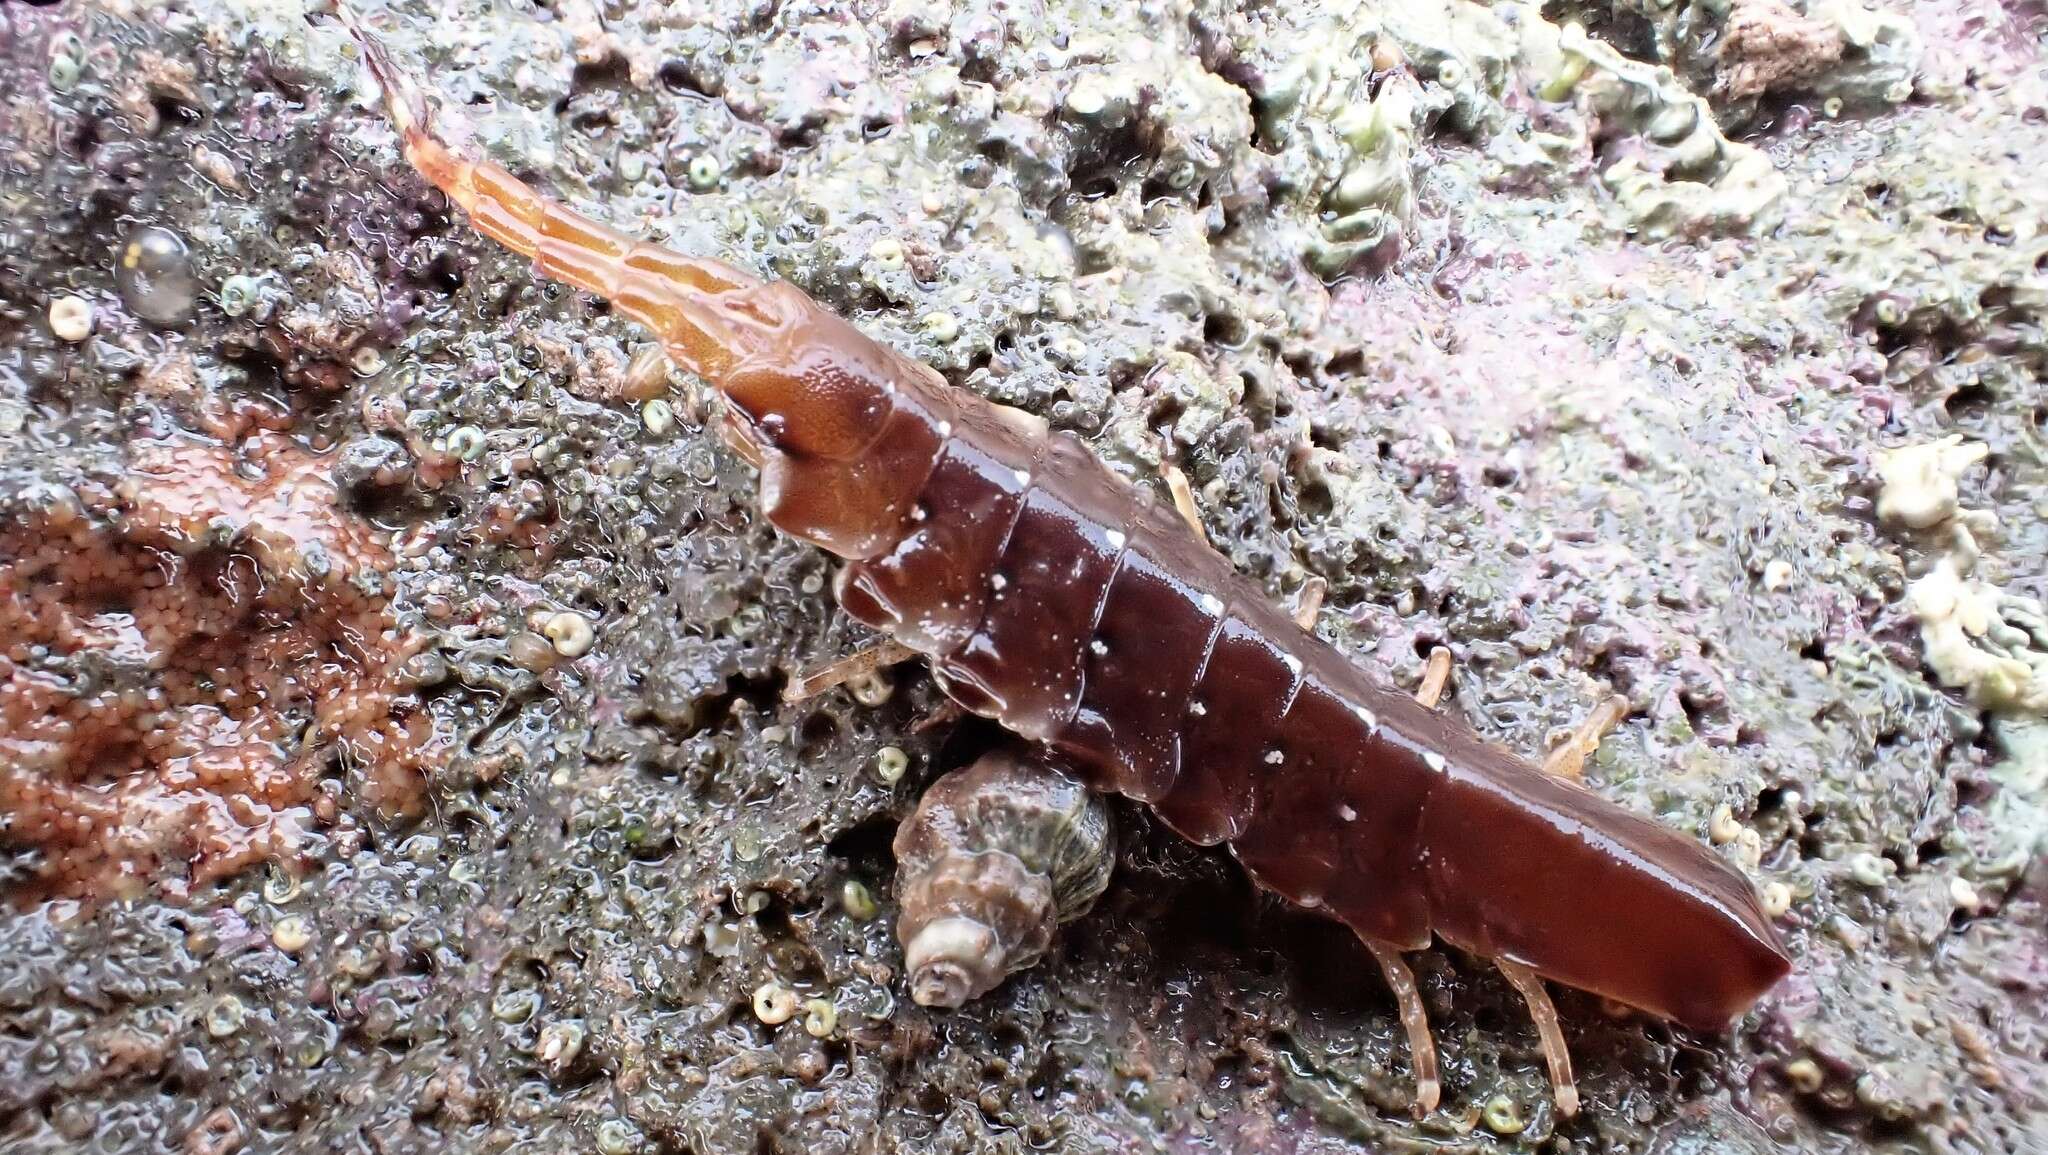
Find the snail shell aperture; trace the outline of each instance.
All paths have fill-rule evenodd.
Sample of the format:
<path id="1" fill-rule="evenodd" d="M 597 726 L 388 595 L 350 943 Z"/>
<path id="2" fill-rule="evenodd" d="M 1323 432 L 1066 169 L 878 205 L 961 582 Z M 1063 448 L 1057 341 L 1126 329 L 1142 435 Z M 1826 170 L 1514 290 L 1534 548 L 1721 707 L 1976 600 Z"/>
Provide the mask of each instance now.
<path id="1" fill-rule="evenodd" d="M 1003 749 L 943 777 L 927 790 L 913 815 L 900 826 L 894 841 L 900 905 L 896 934 L 903 945 L 912 999 L 922 1006 L 957 1007 L 999 985 L 1008 975 L 1030 967 L 1045 954 L 1057 925 L 1085 913 L 1105 889 L 1114 864 L 1112 823 L 1105 803 L 1042 754 Z"/>

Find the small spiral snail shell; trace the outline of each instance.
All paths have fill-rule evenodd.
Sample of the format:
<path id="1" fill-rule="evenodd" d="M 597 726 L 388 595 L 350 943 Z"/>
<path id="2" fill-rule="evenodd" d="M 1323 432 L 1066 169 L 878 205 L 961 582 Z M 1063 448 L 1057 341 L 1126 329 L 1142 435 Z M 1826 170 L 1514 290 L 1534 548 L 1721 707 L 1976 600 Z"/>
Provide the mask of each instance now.
<path id="1" fill-rule="evenodd" d="M 900 910 L 897 924 L 913 1000 L 923 1006 L 958 1007 L 998 986 L 1007 976 L 1035 964 L 1046 952 L 1056 926 L 1086 912 L 1106 888 L 1114 863 L 1112 822 L 1105 803 L 1062 769 L 1038 753 L 1003 748 L 945 776 L 928 789 L 914 813 L 899 828 L 894 841 Z"/>

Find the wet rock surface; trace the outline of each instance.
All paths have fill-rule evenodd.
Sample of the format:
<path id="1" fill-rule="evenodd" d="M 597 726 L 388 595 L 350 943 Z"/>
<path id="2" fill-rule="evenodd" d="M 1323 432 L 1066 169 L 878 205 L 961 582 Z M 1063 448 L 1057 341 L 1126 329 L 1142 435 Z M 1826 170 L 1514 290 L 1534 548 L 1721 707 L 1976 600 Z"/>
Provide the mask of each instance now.
<path id="1" fill-rule="evenodd" d="M 252 852 L 224 863 L 175 838 L 52 896 L 62 839 L 11 800 L 0 833 L 0 1145 L 11 1151 L 983 1150 L 2024 1151 L 2043 1147 L 2042 832 L 2048 825 L 2048 727 L 2038 707 L 2047 526 L 2048 82 L 2038 10 L 1994 3 L 1481 6 L 1467 3 L 1223 6 L 605 4 L 364 6 L 478 149 L 613 224 L 790 280 L 967 388 L 1045 416 L 1143 477 L 1183 469 L 1215 544 L 1279 595 L 1325 580 L 1324 633 L 1411 685 L 1431 644 L 1456 651 L 1455 708 L 1499 741 L 1539 752 L 1611 692 L 1634 709 L 1588 767 L 1593 786 L 1722 848 L 1778 903 L 1799 970 L 1724 1040 L 1701 1040 L 1560 995 L 1587 1106 L 1559 1124 L 1520 1002 L 1490 969 L 1441 951 L 1414 960 L 1445 1055 L 1446 1108 L 1414 1122 L 1393 1002 L 1343 932 L 1257 896 L 1227 855 L 1192 850 L 1125 806 L 1110 890 L 1040 965 L 956 1013 L 912 1006 L 902 979 L 889 839 L 925 784 L 993 739 L 976 725 L 925 726 L 941 699 L 918 668 L 792 705 L 781 687 L 866 641 L 831 609 L 825 558 L 777 537 L 751 510 L 751 471 L 710 432 L 716 402 L 645 354 L 645 337 L 477 237 L 405 168 L 339 31 L 271 0 L 0 6 L 0 560 L 16 576 L 76 517 L 84 561 L 13 584 L 98 625 L 0 641 L 9 694 L 112 695 L 143 734 L 151 709 L 243 711 L 255 766 L 291 766 L 292 838 L 275 838 L 234 774 L 207 785 Z M 192 682 L 127 639 L 144 606 L 219 675 L 172 704 L 148 697 Z M 171 792 L 166 760 L 121 752 L 63 772 L 98 789 Z M 0 712 L 0 787 L 19 780 L 34 711 Z M 375 688 L 336 733 L 319 705 L 333 686 Z M 1963 447 L 1920 469 L 1889 467 L 1952 434 Z M 166 446 L 206 485 L 163 486 Z"/>

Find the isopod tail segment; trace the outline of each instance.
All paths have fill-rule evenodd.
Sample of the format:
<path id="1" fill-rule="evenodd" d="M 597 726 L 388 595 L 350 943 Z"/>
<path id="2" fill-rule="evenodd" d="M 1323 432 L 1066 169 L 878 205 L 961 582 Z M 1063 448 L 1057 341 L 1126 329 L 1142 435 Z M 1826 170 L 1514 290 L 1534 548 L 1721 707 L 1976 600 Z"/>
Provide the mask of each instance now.
<path id="1" fill-rule="evenodd" d="M 434 135 L 424 98 L 346 13 L 385 92 L 407 156 L 490 236 L 531 257 L 540 273 L 609 297 L 620 313 L 654 331 L 675 361 L 723 393 L 737 443 L 761 468 L 762 511 L 777 528 L 843 558 L 833 589 L 846 613 L 923 655 L 953 701 L 1057 752 L 1089 788 L 1142 801 L 1179 833 L 1202 845 L 1228 844 L 1256 882 L 1300 906 L 1326 911 L 1387 955 L 1444 941 L 1480 957 L 1505 960 L 1528 974 L 1580 988 L 1707 1033 L 1723 1030 L 1791 969 L 1749 880 L 1698 843 L 1535 766 L 1421 705 L 1293 621 L 1172 511 L 1141 494 L 1076 439 L 948 384 L 934 371 L 874 342 L 791 286 L 635 241 L 545 199 L 497 165 L 463 156 Z M 1403 1021 L 1420 1022 L 1419 1001 L 1403 997 Z"/>
<path id="2" fill-rule="evenodd" d="M 1558 1116 L 1568 1119 L 1577 1113 L 1579 1099 L 1568 1049 L 1554 1005 L 1537 971 L 1505 958 L 1497 958 L 1496 967 L 1524 999 L 1536 1027 L 1549 1074 Z M 1397 952 L 1366 940 L 1397 997 L 1417 1075 L 1416 1114 L 1425 1115 L 1436 1108 L 1440 1091 L 1436 1069 L 1435 1048 L 1413 979 Z M 1627 713 L 1627 701 L 1617 696 L 1608 698 L 1544 761 L 1544 773 L 1577 780 L 1581 761 Z M 1435 709 L 1447 687 L 1452 669 L 1452 653 L 1447 647 L 1435 646 L 1427 656 L 1424 675 L 1413 697 L 1425 708 Z"/>

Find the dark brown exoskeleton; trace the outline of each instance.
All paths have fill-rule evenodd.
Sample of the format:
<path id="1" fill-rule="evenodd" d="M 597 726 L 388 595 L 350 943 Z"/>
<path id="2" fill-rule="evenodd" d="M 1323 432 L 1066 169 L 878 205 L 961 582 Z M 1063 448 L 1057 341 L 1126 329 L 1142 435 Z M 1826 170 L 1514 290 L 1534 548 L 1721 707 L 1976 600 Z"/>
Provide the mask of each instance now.
<path id="1" fill-rule="evenodd" d="M 1790 969 L 1749 881 L 1697 843 L 1533 766 L 1387 685 L 1281 612 L 1176 515 L 1111 472 L 1078 440 L 949 385 L 936 372 L 872 341 L 789 285 L 629 239 L 539 195 L 496 165 L 459 156 L 431 133 L 424 97 L 358 29 L 410 161 L 493 238 L 533 258 L 540 273 L 608 298 L 726 398 L 733 444 L 761 467 L 762 509 L 776 527 L 844 558 L 834 589 L 846 612 L 926 657 L 937 680 L 958 704 L 1058 753 L 1095 789 L 1139 799 L 1192 842 L 1228 845 L 1261 886 L 1347 924 L 1379 959 L 1398 998 L 1415 1058 L 1420 1110 L 1438 1099 L 1433 1050 L 1420 1001 L 1401 955 L 1441 940 L 1500 963 L 1542 1025 L 1563 1114 L 1576 1102 L 1540 975 L 1710 1033 L 1726 1027 Z"/>

